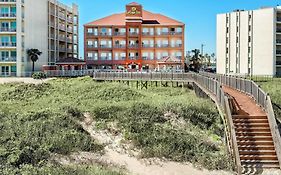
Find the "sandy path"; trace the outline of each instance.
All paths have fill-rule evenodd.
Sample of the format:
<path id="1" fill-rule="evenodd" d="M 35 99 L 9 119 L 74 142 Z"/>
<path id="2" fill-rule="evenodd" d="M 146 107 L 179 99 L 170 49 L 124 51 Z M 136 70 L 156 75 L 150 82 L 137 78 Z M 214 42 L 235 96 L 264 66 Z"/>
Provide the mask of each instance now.
<path id="1" fill-rule="evenodd" d="M 98 162 L 103 162 L 109 164 L 115 165 L 120 167 L 124 167 L 126 169 L 132 174 L 139 175 L 229 175 L 232 173 L 221 171 L 216 171 L 200 170 L 195 168 L 192 164 L 188 163 L 181 163 L 169 161 L 163 161 L 155 159 L 151 160 L 147 159 L 138 159 L 132 156 L 125 151 L 121 148 L 117 146 L 121 139 L 120 137 L 110 136 L 104 132 L 96 131 L 94 127 L 94 123 L 91 117 L 86 113 L 85 119 L 81 124 L 86 131 L 90 134 L 92 138 L 102 143 L 107 144 L 105 147 L 105 154 L 98 158 Z M 97 159 L 96 157 L 92 159 Z M 89 155 L 88 158 L 89 160 Z"/>

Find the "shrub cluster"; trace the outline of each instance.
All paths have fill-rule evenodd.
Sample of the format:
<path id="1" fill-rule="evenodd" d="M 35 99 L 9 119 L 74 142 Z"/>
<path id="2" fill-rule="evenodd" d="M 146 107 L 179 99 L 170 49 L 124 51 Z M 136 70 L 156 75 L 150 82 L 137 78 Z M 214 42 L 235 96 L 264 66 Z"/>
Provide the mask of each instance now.
<path id="1" fill-rule="evenodd" d="M 33 79 L 46 79 L 47 77 L 46 73 L 42 72 L 35 72 L 37 73 L 33 73 L 32 76 Z"/>

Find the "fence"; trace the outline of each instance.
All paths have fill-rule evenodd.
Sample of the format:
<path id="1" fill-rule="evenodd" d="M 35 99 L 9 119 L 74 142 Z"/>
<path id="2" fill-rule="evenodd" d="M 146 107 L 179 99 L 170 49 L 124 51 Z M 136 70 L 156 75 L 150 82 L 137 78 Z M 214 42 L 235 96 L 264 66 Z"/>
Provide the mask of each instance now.
<path id="1" fill-rule="evenodd" d="M 47 70 L 49 71 L 44 71 L 44 72 L 47 76 L 48 77 L 71 77 L 88 76 L 92 76 L 93 74 L 93 70 Z"/>
<path id="2" fill-rule="evenodd" d="M 93 78 L 96 80 L 131 80 L 150 81 L 183 81 L 188 82 L 186 81 L 191 81 L 192 73 L 173 73 L 153 72 L 106 72 L 108 71 L 104 72 L 97 71 L 93 72 Z"/>

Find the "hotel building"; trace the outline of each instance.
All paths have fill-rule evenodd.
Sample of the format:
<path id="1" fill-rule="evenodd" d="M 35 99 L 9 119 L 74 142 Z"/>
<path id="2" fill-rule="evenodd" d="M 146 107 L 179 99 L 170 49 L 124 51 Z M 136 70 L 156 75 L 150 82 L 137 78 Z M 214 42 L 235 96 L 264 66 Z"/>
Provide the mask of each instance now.
<path id="1" fill-rule="evenodd" d="M 89 23 L 84 25 L 84 50 L 86 63 L 88 68 L 101 69 L 126 69 L 137 70 L 148 69 L 153 70 L 158 69 L 161 67 L 167 69 L 181 69 L 184 62 L 184 36 L 185 24 L 160 14 L 156 14 L 142 9 L 142 5 L 135 3 L 131 3 L 126 6 L 126 12 L 124 13 L 114 14 L 98 20 Z"/>
<path id="2" fill-rule="evenodd" d="M 232 74 L 255 75 L 281 76 L 281 7 L 277 7 L 273 8 L 263 8 L 249 11 L 239 10 L 229 13 L 217 15 L 217 72 L 223 74 Z"/>
<path id="3" fill-rule="evenodd" d="M 31 72 L 32 68 L 32 63 L 27 54 L 27 50 L 31 48 L 39 49 L 42 53 L 39 59 L 35 64 L 35 70 L 41 70 L 43 65 L 55 65 L 58 60 L 67 57 L 78 57 L 78 8 L 74 3 L 72 7 L 69 7 L 55 0 L 0 0 L 0 24 L 1 22 L 0 31 L 0 76 L 24 76 Z"/>

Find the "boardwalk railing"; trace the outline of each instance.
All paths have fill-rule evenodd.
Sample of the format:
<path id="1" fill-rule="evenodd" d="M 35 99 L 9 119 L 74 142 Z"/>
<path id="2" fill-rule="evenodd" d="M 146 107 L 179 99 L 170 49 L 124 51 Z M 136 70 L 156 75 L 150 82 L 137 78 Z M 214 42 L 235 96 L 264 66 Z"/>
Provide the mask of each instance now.
<path id="1" fill-rule="evenodd" d="M 47 70 L 49 71 L 44 71 L 44 72 L 47 76 L 48 77 L 71 77 L 88 76 L 92 76 L 93 72 L 93 70 Z"/>
<path id="2" fill-rule="evenodd" d="M 204 76 L 210 77 L 217 80 L 218 81 L 223 85 L 225 85 L 242 92 L 247 94 L 253 98 L 256 102 L 258 104 L 262 107 L 267 114 L 268 120 L 272 135 L 279 163 L 281 166 L 281 141 L 280 134 L 273 109 L 273 108 L 270 96 L 261 89 L 259 85 L 257 85 L 254 81 L 237 77 L 233 76 L 222 75 L 209 73 L 200 72 L 201 75 Z"/>
<path id="3" fill-rule="evenodd" d="M 225 115 L 223 119 L 224 121 L 226 136 L 230 154 L 231 154 L 234 162 L 236 171 L 240 175 L 242 172 L 242 168 L 239 154 L 237 142 L 236 138 L 236 134 L 232 117 L 232 113 L 231 108 L 229 102 L 229 98 L 224 92 L 220 82 L 216 79 L 214 78 L 210 78 L 202 75 L 196 74 L 192 74 L 192 80 L 193 78 L 195 84 L 199 84 L 201 86 L 206 89 L 214 95 L 221 108 L 225 113 Z"/>
<path id="4" fill-rule="evenodd" d="M 191 81 L 192 73 L 171 73 L 153 72 L 94 72 L 93 75 L 93 79 L 98 80 L 131 80 L 148 81 L 152 81 L 150 80 L 157 81 L 182 81 L 184 82 Z"/>

